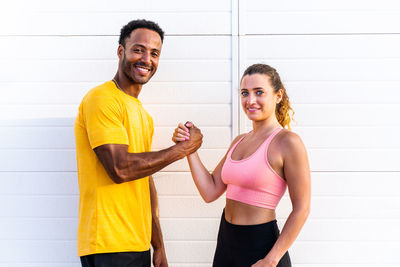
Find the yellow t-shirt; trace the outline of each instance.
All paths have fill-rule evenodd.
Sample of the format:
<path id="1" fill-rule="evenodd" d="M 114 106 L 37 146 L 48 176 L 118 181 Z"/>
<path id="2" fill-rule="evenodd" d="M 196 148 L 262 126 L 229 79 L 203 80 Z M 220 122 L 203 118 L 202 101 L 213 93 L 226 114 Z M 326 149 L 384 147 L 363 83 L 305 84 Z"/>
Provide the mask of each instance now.
<path id="1" fill-rule="evenodd" d="M 75 122 L 75 137 L 80 196 L 79 205 L 78 244 L 78 255 L 82 256 L 91 254 L 133 251 L 145 251 L 150 249 L 151 233 L 151 210 L 149 186 L 149 176 L 137 180 L 116 185 L 109 176 L 92 149 L 104 144 L 125 144 L 129 146 L 128 151 L 132 153 L 147 152 L 151 150 L 153 131 L 153 122 L 151 117 L 142 106 L 139 100 L 119 90 L 111 80 L 89 91 L 83 99 L 79 108 L 79 112 Z"/>

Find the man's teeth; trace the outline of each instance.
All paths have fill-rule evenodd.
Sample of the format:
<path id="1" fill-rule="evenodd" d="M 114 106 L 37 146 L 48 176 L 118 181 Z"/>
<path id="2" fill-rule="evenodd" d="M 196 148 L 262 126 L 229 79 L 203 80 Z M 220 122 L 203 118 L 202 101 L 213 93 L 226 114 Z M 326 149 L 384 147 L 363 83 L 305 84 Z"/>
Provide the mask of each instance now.
<path id="1" fill-rule="evenodd" d="M 145 68 L 137 67 L 140 71 L 149 71 L 149 70 Z"/>

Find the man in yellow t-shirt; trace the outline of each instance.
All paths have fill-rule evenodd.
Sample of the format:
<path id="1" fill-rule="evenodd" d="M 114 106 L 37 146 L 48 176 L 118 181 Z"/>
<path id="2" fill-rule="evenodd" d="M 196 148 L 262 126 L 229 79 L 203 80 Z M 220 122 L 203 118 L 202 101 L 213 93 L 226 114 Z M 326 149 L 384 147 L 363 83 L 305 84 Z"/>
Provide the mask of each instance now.
<path id="1" fill-rule="evenodd" d="M 83 267 L 150 266 L 150 246 L 154 247 L 153 264 L 158 267 L 168 266 L 158 216 L 157 195 L 151 175 L 173 162 L 194 152 L 201 146 L 202 136 L 197 128 L 190 129 L 190 140 L 156 152 L 151 152 L 151 147 L 153 132 L 153 122 L 151 116 L 146 112 L 138 98 L 141 88 L 156 72 L 161 51 L 164 33 L 156 23 L 144 20 L 133 20 L 122 28 L 117 52 L 119 60 L 118 69 L 114 79 L 94 88 L 83 98 L 75 124 L 75 133 L 80 199 L 79 204 L 78 253 Z"/>

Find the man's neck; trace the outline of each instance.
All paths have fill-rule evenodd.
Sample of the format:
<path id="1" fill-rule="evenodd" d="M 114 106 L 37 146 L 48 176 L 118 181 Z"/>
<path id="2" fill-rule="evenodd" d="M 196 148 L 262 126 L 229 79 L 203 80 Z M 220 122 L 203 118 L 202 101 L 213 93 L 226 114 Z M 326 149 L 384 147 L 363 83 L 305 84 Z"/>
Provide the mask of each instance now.
<path id="1" fill-rule="evenodd" d="M 139 95 L 142 88 L 142 84 L 133 83 L 133 82 L 129 80 L 125 77 L 121 77 L 118 72 L 114 77 L 113 80 L 117 87 L 119 89 L 125 93 L 133 97 L 138 98 Z"/>

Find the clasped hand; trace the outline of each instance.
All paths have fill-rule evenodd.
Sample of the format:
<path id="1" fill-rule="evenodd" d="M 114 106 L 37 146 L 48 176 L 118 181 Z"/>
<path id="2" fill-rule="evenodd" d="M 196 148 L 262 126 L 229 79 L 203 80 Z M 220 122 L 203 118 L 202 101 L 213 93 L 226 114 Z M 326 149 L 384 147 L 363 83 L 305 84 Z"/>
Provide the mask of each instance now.
<path id="1" fill-rule="evenodd" d="M 177 128 L 175 128 L 172 138 L 172 141 L 176 143 L 176 144 L 180 144 L 184 146 L 186 150 L 190 151 L 190 153 L 188 154 L 194 153 L 201 145 L 203 136 L 199 128 L 198 128 L 191 122 L 188 122 L 184 123 L 179 123 Z"/>

